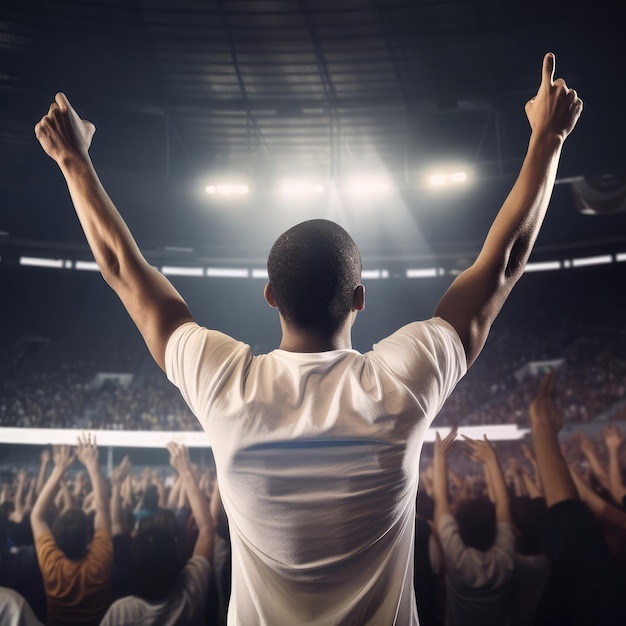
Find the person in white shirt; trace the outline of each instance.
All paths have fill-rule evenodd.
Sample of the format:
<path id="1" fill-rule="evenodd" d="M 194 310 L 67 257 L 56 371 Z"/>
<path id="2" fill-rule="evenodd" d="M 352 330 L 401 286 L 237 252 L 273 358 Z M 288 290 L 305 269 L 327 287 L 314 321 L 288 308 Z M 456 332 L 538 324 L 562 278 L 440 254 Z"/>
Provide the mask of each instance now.
<path id="1" fill-rule="evenodd" d="M 418 624 L 412 581 L 413 532 L 419 456 L 423 435 L 454 386 L 481 351 L 494 320 L 526 264 L 547 209 L 564 140 L 572 130 L 582 110 L 582 102 L 562 79 L 554 80 L 555 55 L 545 55 L 540 88 L 525 109 L 533 132 L 520 175 L 498 214 L 475 263 L 457 277 L 437 305 L 434 319 L 407 325 L 362 355 L 352 349 L 351 327 L 365 303 L 357 246 L 339 226 L 321 219 L 303 223 L 281 235 L 270 255 L 265 297 L 278 310 L 283 336 L 278 350 L 255 358 L 245 345 L 221 333 L 197 326 L 182 296 L 142 256 L 125 223 L 99 181 L 88 152 L 95 127 L 78 116 L 63 93 L 59 94 L 34 131 L 44 150 L 61 167 L 85 235 L 105 279 L 117 293 L 142 334 L 153 357 L 180 389 L 206 430 L 214 452 L 221 494 L 231 527 L 233 581 L 228 624 Z"/>
<path id="2" fill-rule="evenodd" d="M 155 523 L 156 517 L 146 520 L 145 528 L 141 526 L 133 541 L 132 560 L 138 594 L 119 599 L 111 605 L 101 622 L 101 626 L 149 625 L 170 626 L 203 626 L 206 622 L 206 602 L 209 586 L 215 536 L 215 525 L 211 515 L 209 502 L 201 490 L 190 463 L 187 450 L 184 446 L 171 442 L 168 446 L 171 464 L 178 472 L 182 481 L 198 531 L 191 558 L 184 561 L 174 532 L 171 528 Z"/>

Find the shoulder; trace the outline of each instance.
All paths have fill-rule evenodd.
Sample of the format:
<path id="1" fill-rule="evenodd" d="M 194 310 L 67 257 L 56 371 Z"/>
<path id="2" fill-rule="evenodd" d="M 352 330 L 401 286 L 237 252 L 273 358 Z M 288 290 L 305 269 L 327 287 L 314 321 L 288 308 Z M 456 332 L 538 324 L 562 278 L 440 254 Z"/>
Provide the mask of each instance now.
<path id="1" fill-rule="evenodd" d="M 205 556 L 197 555 L 189 559 L 182 571 L 182 575 L 185 580 L 185 584 L 188 588 L 190 584 L 202 590 L 208 586 L 212 570 L 212 567 L 209 561 Z"/>
<path id="2" fill-rule="evenodd" d="M 375 353 L 390 349 L 406 352 L 418 347 L 427 352 L 434 353 L 447 353 L 456 358 L 465 366 L 465 352 L 459 336 L 455 329 L 445 320 L 436 317 L 426 320 L 413 322 L 402 327 L 386 338 L 374 345 L 373 349 Z"/>
<path id="3" fill-rule="evenodd" d="M 37 556 L 40 562 L 58 558 L 64 558 L 63 554 L 57 546 L 53 536 L 51 532 L 46 532 L 35 539 L 35 547 L 37 554 Z"/>
<path id="4" fill-rule="evenodd" d="M 205 363 L 216 365 L 230 361 L 236 357 L 251 357 L 251 350 L 249 346 L 219 331 L 208 329 L 193 322 L 186 322 L 178 327 L 171 335 L 166 346 L 165 357 L 166 373 L 173 383 L 187 366 L 196 367 L 200 364 Z"/>
<path id="5" fill-rule="evenodd" d="M 152 607 L 144 600 L 135 596 L 126 596 L 115 601 L 111 605 L 102 620 L 100 626 L 121 626 L 125 624 L 133 624 L 138 622 Z"/>

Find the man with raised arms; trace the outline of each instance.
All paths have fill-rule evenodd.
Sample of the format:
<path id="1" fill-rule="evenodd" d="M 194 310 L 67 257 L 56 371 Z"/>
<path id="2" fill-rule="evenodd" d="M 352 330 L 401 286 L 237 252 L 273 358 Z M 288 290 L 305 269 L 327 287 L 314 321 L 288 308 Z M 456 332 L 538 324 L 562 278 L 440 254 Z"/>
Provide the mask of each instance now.
<path id="1" fill-rule="evenodd" d="M 164 276 L 146 262 L 127 227 L 100 182 L 87 152 L 96 127 L 80 118 L 61 92 L 34 130 L 45 152 L 57 162 L 66 180 L 79 220 L 104 278 L 121 299 L 158 364 L 179 389 L 201 423 L 214 450 L 221 495 L 230 522 L 233 578 L 228 624 L 258 624 L 395 624 L 406 626 L 418 624 L 412 580 L 413 535 L 419 456 L 424 433 L 460 378 L 479 355 L 492 324 L 527 262 L 547 209 L 564 140 L 573 129 L 582 110 L 582 102 L 562 79 L 554 80 L 555 56 L 550 53 L 544 57 L 540 88 L 525 108 L 532 130 L 527 153 L 518 178 L 493 223 L 477 260 L 457 277 L 436 306 L 434 318 L 406 325 L 362 355 L 351 348 L 351 327 L 364 302 L 359 249 L 339 225 L 316 219 L 295 226 L 280 236 L 269 253 L 265 300 L 278 310 L 283 336 L 278 350 L 253 357 L 250 347 L 224 334 L 197 326 L 184 300 Z"/>

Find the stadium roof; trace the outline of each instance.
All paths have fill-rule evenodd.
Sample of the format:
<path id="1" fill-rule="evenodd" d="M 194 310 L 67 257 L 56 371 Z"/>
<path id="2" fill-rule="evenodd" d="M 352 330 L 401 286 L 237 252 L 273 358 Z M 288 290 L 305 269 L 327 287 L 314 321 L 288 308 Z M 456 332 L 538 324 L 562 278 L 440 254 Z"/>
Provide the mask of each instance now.
<path id="1" fill-rule="evenodd" d="M 31 130 L 58 91 L 65 91 L 80 113 L 97 124 L 92 157 L 142 247 L 191 249 L 212 258 L 262 257 L 275 236 L 291 223 L 317 215 L 338 219 L 354 232 L 367 257 L 473 253 L 520 166 L 529 133 L 522 106 L 537 91 L 542 55 L 550 49 L 557 54 L 557 69 L 586 101 L 582 121 L 567 145 L 559 178 L 626 173 L 623 69 L 626 47 L 623 29 L 626 12 L 622 2 L 587 2 L 577 10 L 558 2 L 501 2 L 497 0 L 56 0 L 5 0 L 0 9 L 0 232 L 0 251 L 37 245 L 85 248 L 57 169 L 43 156 Z M 559 187 L 540 247 L 584 246 L 595 252 L 608 246 L 621 250 L 626 221 L 623 216 L 578 216 L 567 183 Z M 368 198 L 350 202 L 327 198 L 319 205 L 282 204 L 273 197 L 275 182 L 289 176 L 310 177 L 324 182 L 344 180 L 355 173 L 371 178 L 383 173 L 396 190 L 393 198 Z M 467 191 L 433 197 L 422 186 L 424 173 L 437 164 L 450 162 L 469 166 L 474 182 Z M 202 189 L 226 174 L 248 184 L 251 192 L 242 205 L 207 198 Z"/>

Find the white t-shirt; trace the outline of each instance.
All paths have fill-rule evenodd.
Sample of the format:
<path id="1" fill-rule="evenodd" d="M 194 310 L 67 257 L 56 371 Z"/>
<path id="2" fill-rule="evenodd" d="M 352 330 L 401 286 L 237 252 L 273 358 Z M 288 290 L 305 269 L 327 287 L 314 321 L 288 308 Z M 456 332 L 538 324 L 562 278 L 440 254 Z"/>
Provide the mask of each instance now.
<path id="1" fill-rule="evenodd" d="M 4 626 L 42 626 L 41 622 L 37 619 L 30 606 L 22 595 L 12 589 L 5 587 L 0 587 L 0 623 Z"/>
<path id="2" fill-rule="evenodd" d="M 211 568 L 209 561 L 204 556 L 195 556 L 188 560 L 179 577 L 175 587 L 170 593 L 165 601 L 157 603 L 150 603 L 138 596 L 127 596 L 116 601 L 111 605 L 99 626 L 149 626 L 157 624 L 161 626 L 203 626 L 206 622 L 205 611 Z"/>
<path id="3" fill-rule="evenodd" d="M 452 515 L 447 514 L 442 516 L 439 522 L 438 531 L 446 565 L 446 626 L 483 626 L 487 624 L 495 626 L 507 624 L 508 604 L 508 583 L 513 573 L 515 537 L 511 524 L 503 522 L 497 524 L 493 545 L 487 550 L 483 551 L 466 546 L 460 536 L 458 524 Z"/>
<path id="4" fill-rule="evenodd" d="M 233 579 L 229 616 L 230 626 L 317 624 L 365 624 L 410 626 L 418 623 L 412 582 L 414 522 L 420 451 L 424 433 L 467 367 L 463 347 L 453 327 L 439 318 L 407 325 L 363 354 L 349 349 L 316 353 L 296 353 L 280 350 L 254 357 L 249 346 L 189 321 L 174 332 L 166 348 L 166 370 L 207 433 L 214 452 L 221 495 L 230 523 Z"/>

